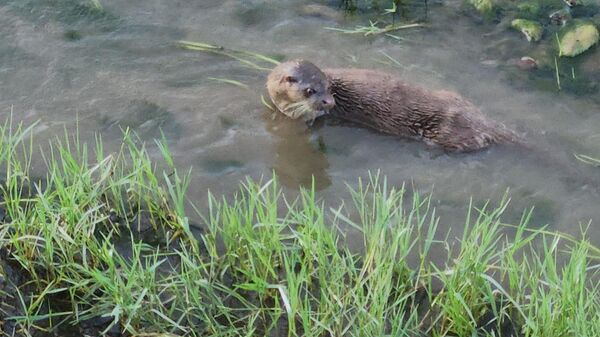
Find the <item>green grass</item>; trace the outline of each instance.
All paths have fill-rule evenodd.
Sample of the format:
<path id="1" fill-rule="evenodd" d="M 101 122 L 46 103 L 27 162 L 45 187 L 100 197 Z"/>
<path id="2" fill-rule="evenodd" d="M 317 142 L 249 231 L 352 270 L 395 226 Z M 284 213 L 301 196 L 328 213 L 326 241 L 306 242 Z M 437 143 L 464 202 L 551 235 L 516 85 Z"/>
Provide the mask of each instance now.
<path id="1" fill-rule="evenodd" d="M 40 331 L 59 331 L 66 326 L 102 321 L 99 331 L 120 330 L 132 335 L 221 336 L 453 336 L 498 335 L 498 330 L 512 324 L 525 336 L 600 336 L 599 249 L 589 243 L 584 232 L 581 240 L 543 229 L 528 230 L 529 211 L 517 225 L 503 224 L 501 215 L 509 206 L 508 197 L 496 205 L 478 209 L 470 204 L 463 233 L 440 232 L 445 219 L 438 217 L 429 196 L 407 193 L 403 186 L 390 186 L 383 176 L 373 175 L 349 189 L 344 203 L 332 204 L 321 201 L 314 189 L 303 189 L 297 198 L 287 198 L 274 179 L 242 182 L 239 193 L 230 199 L 210 194 L 208 205 L 197 212 L 205 228 L 204 234 L 196 236 L 186 213 L 189 205 L 185 196 L 191 174 L 178 171 L 165 141 L 154 144 L 164 159 L 158 163 L 150 159 L 146 145 L 126 130 L 119 151 L 105 152 L 100 136 L 92 146 L 67 133 L 38 150 L 28 128 L 6 125 L 0 129 L 0 166 L 4 175 L 0 196 L 0 206 L 10 218 L 0 224 L 0 247 L 6 258 L 0 259 L 0 272 L 11 285 L 0 292 L 3 301 L 16 307 L 11 315 L 0 311 L 0 324 L 15 323 L 21 336 Z M 48 174 L 39 178 L 31 175 L 31 158 L 42 155 Z M 362 247 L 348 247 L 346 233 L 353 233 L 362 239 Z M 25 276 L 20 282 L 1 267 L 8 266 Z M 434 263 L 432 250 L 445 252 L 446 260 Z M 143 230 L 149 225 L 156 238 L 148 239 Z"/>

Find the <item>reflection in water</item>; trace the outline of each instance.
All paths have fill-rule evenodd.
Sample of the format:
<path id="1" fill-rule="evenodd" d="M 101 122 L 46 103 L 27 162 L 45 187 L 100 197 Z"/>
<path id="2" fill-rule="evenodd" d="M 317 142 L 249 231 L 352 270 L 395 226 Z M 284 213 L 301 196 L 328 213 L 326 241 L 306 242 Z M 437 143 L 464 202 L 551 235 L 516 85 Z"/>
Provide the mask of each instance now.
<path id="1" fill-rule="evenodd" d="M 331 180 L 327 172 L 329 164 L 324 152 L 324 145 L 322 137 L 318 136 L 315 141 L 316 133 L 307 127 L 304 122 L 287 118 L 277 114 L 268 113 L 266 119 L 266 127 L 269 132 L 274 135 L 275 161 L 274 171 L 285 186 L 295 188 L 299 186 L 306 187 L 310 187 L 314 179 L 316 189 L 323 189 L 331 185 Z"/>
<path id="2" fill-rule="evenodd" d="M 123 111 L 123 113 L 119 114 L 118 119 L 113 119 L 115 116 L 107 115 L 98 116 L 99 122 L 105 126 L 102 131 L 108 131 L 112 129 L 120 130 L 121 129 L 130 129 L 135 131 L 137 135 L 143 139 L 147 138 L 151 139 L 160 137 L 161 133 L 170 139 L 176 140 L 181 133 L 181 126 L 171 112 L 167 109 L 151 101 L 147 100 L 134 99 L 132 101 L 115 108 Z"/>

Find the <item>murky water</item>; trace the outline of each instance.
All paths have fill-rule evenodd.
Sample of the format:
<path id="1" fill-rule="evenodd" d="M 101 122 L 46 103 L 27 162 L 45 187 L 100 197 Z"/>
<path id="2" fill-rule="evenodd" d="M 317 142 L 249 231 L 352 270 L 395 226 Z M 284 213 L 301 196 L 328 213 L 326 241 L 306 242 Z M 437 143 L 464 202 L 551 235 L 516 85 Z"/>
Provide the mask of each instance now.
<path id="1" fill-rule="evenodd" d="M 513 201 L 509 219 L 518 220 L 521 210 L 537 204 L 532 226 L 550 224 L 552 228 L 577 235 L 591 219 L 600 220 L 599 196 L 600 170 L 577 163 L 572 153 L 600 154 L 600 102 L 595 94 L 558 93 L 552 88 L 543 90 L 510 63 L 535 49 L 515 32 L 499 29 L 492 23 L 479 23 L 460 12 L 460 1 L 430 1 L 427 28 L 398 32 L 405 40 L 344 35 L 323 27 L 354 27 L 370 16 L 337 17 L 313 16 L 301 7 L 311 1 L 257 0 L 101 0 L 105 12 L 93 11 L 76 1 L 0 0 L 0 116 L 3 121 L 13 109 L 13 119 L 29 122 L 40 120 L 36 138 L 42 142 L 67 128 L 74 131 L 77 123 L 84 139 L 92 140 L 96 132 L 102 133 L 109 148 L 118 146 L 120 127 L 131 127 L 146 141 L 159 137 L 162 128 L 181 168 L 193 167 L 193 181 L 189 196 L 199 206 L 205 205 L 207 188 L 217 194 L 231 194 L 246 176 L 257 178 L 276 172 L 288 191 L 295 191 L 299 184 L 309 184 L 313 174 L 322 197 L 335 202 L 347 197 L 345 182 L 355 186 L 357 179 L 379 169 L 395 185 L 404 183 L 421 191 L 434 191 L 435 205 L 447 228 L 461 229 L 469 198 L 498 201 L 509 188 Z M 233 48 L 307 59 L 324 67 L 364 67 L 392 72 L 429 88 L 456 90 L 473 101 L 487 114 L 524 133 L 540 154 L 500 147 L 473 154 L 447 155 L 414 143 L 346 125 L 322 125 L 310 130 L 301 124 L 273 118 L 260 101 L 266 73 L 243 67 L 233 59 L 182 50 L 174 42 L 181 39 L 214 43 Z M 237 80 L 248 85 L 250 90 L 215 81 L 211 77 Z M 600 244 L 600 226 L 593 221 L 589 233 L 595 243 Z M 593 71 L 600 53 L 597 47 L 586 59 Z M 394 57 L 401 65 L 390 65 L 384 54 Z M 542 153 L 554 153 L 545 161 Z"/>

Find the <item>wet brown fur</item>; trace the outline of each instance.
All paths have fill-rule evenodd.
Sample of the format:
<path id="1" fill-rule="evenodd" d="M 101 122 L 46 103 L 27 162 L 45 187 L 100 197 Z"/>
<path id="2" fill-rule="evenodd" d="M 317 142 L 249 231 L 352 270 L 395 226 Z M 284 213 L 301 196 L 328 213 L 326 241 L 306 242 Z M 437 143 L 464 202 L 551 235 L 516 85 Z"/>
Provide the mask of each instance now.
<path id="1" fill-rule="evenodd" d="M 335 101 L 333 108 L 328 109 L 329 115 L 360 124 L 386 134 L 422 140 L 428 144 L 440 146 L 449 151 L 473 151 L 485 148 L 496 143 L 511 143 L 519 141 L 519 137 L 503 125 L 487 118 L 479 109 L 466 99 L 452 91 L 432 91 L 403 81 L 397 77 L 383 72 L 359 69 L 326 69 L 321 72 L 310 62 L 298 60 L 287 62 L 275 68 L 269 76 L 267 84 L 271 98 L 278 107 L 284 103 L 295 102 L 304 99 L 294 92 L 296 87 L 286 84 L 282 79 L 291 76 L 300 81 L 308 77 L 304 83 L 319 85 L 332 95 Z"/>

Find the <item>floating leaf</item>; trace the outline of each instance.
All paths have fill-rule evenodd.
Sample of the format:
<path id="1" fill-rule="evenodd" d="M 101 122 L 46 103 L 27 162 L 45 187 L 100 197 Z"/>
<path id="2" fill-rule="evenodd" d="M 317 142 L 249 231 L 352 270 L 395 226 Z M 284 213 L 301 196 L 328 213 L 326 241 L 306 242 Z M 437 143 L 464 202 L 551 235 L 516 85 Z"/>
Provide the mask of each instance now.
<path id="1" fill-rule="evenodd" d="M 598 42 L 600 36 L 598 30 L 594 24 L 588 21 L 582 20 L 574 20 L 561 29 L 558 40 L 560 55 L 563 56 L 576 56 L 584 52 Z"/>

